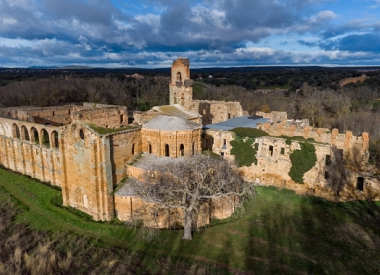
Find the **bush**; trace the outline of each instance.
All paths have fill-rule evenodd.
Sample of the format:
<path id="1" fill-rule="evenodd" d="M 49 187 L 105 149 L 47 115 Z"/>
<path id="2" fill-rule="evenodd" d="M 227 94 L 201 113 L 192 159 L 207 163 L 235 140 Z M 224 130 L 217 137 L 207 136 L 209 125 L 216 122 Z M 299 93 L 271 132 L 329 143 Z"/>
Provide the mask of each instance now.
<path id="1" fill-rule="evenodd" d="M 244 137 L 255 138 L 265 136 L 269 136 L 267 135 L 269 134 L 264 131 L 257 129 L 245 127 L 238 127 L 231 130 L 233 132 L 240 137 Z"/>
<path id="2" fill-rule="evenodd" d="M 258 143 L 253 147 L 254 142 L 257 137 L 268 136 L 268 134 L 262 130 L 250 128 L 242 127 L 238 127 L 231 130 L 236 134 L 234 140 L 230 143 L 232 147 L 230 153 L 235 156 L 236 163 L 239 167 L 244 166 L 249 166 L 255 161 L 258 148 Z"/>
<path id="3" fill-rule="evenodd" d="M 300 141 L 301 150 L 295 150 L 290 156 L 290 157 L 292 164 L 291 171 L 290 169 L 289 175 L 292 179 L 294 181 L 298 183 L 303 184 L 304 183 L 303 178 L 304 174 L 308 171 L 315 165 L 317 158 L 314 145 L 306 142 L 302 144 Z"/>

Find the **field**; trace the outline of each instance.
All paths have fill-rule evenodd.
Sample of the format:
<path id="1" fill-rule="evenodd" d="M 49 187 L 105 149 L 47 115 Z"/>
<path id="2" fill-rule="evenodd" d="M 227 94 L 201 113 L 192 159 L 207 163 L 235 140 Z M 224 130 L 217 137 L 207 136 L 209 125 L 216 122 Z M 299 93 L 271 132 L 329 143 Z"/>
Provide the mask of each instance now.
<path id="1" fill-rule="evenodd" d="M 72 274 L 95 273 L 108 274 L 115 273 L 134 274 L 303 274 L 375 274 L 380 272 L 380 203 L 364 201 L 360 202 L 338 203 L 330 202 L 320 198 L 295 195 L 292 191 L 258 186 L 256 199 L 246 205 L 245 215 L 221 221 L 214 221 L 212 225 L 195 232 L 193 241 L 181 241 L 182 230 L 160 230 L 152 240 L 144 230 L 130 228 L 116 221 L 106 223 L 90 221 L 87 216 L 71 209 L 60 206 L 60 191 L 29 178 L 0 168 L 0 274 L 18 273 L 47 274 L 51 273 Z"/>

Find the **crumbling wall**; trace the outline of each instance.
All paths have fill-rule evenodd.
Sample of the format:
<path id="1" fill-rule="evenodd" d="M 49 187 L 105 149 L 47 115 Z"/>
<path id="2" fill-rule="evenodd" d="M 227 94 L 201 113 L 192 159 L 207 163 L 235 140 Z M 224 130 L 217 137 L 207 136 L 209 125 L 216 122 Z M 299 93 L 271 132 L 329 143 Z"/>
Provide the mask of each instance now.
<path id="1" fill-rule="evenodd" d="M 110 143 L 110 159 L 112 167 L 112 177 L 113 187 L 115 187 L 121 180 L 127 176 L 126 163 L 142 151 L 141 132 L 139 128 L 134 130 L 129 130 L 116 133 L 109 135 Z"/>
<path id="2" fill-rule="evenodd" d="M 231 118 L 238 117 L 245 115 L 239 102 L 229 102 L 217 101 L 197 100 L 193 100 L 189 107 L 189 110 L 199 113 L 202 117 L 202 125 L 212 124 L 216 123 L 223 122 Z"/>
<path id="3" fill-rule="evenodd" d="M 112 192 L 113 188 L 112 170 L 110 138 L 107 136 L 101 136 L 95 133 L 86 124 L 80 123 L 64 126 L 61 135 L 63 141 L 61 147 L 61 151 L 63 156 L 64 172 L 64 178 L 62 186 L 63 205 L 74 207 L 90 215 L 96 220 L 111 220 L 114 216 L 114 204 Z"/>
<path id="4" fill-rule="evenodd" d="M 73 122 L 78 122 L 82 121 L 94 123 L 96 125 L 100 127 L 107 128 L 119 128 L 128 125 L 128 116 L 126 107 L 118 106 L 109 106 L 102 108 L 94 108 L 79 110 L 72 113 L 72 118 Z"/>
<path id="5" fill-rule="evenodd" d="M 310 126 L 300 127 L 296 127 L 296 125 L 284 125 L 281 123 L 266 123 L 262 124 L 258 124 L 257 128 L 264 131 L 273 136 L 277 136 L 302 137 L 306 139 L 311 138 L 318 142 L 325 143 L 331 145 L 335 145 L 338 149 L 342 149 L 344 158 L 351 170 L 363 170 L 369 159 L 368 147 L 369 149 L 369 138 L 368 133 L 364 132 L 361 136 L 353 136 L 352 132 L 347 130 L 345 134 L 339 134 L 337 129 L 330 130 L 325 128 L 314 128 Z"/>
<path id="6" fill-rule="evenodd" d="M 267 136 L 256 138 L 255 144 L 259 144 L 255 160 L 250 167 L 245 166 L 238 168 L 244 179 L 262 185 L 268 185 L 295 190 L 298 194 L 306 194 L 319 196 L 334 200 L 345 201 L 356 199 L 365 199 L 380 200 L 380 178 L 363 169 L 357 169 L 358 164 L 353 166 L 349 156 L 355 152 L 368 153 L 365 143 L 368 137 L 365 133 L 362 137 L 352 137 L 352 133 L 348 133 L 339 137 L 338 131 L 333 131 L 333 141 L 341 147 L 347 159 L 346 166 L 350 175 L 348 180 L 344 185 L 342 190 L 337 193 L 333 193 L 327 185 L 326 176 L 328 161 L 332 154 L 331 149 L 331 144 L 313 142 L 317 159 L 316 164 L 308 171 L 304 175 L 304 184 L 295 183 L 290 177 L 289 172 L 292 166 L 290 155 L 294 150 L 299 150 L 301 141 L 293 140 L 288 145 L 285 139 L 281 137 Z M 231 149 L 230 143 L 234 137 L 234 133 L 228 131 L 214 130 L 207 130 L 204 135 L 203 143 L 212 141 L 212 151 L 217 154 L 221 155 L 225 158 L 232 161 L 234 160 L 234 156 L 226 152 Z M 320 140 L 325 140 L 329 133 L 322 131 L 315 131 L 315 133 L 309 131 L 308 134 Z M 365 154 L 359 156 L 361 168 L 368 166 L 364 160 L 367 155 Z M 270 132 L 281 135 L 277 128 Z M 358 178 L 362 178 L 362 187 L 358 183 Z"/>
<path id="7" fill-rule="evenodd" d="M 0 118 L 0 164 L 7 168 L 32 177 L 58 186 L 62 186 L 62 161 L 61 154 L 59 150 L 59 144 L 61 140 L 59 133 L 61 129 L 57 127 L 41 125 L 33 123 L 4 118 Z"/>

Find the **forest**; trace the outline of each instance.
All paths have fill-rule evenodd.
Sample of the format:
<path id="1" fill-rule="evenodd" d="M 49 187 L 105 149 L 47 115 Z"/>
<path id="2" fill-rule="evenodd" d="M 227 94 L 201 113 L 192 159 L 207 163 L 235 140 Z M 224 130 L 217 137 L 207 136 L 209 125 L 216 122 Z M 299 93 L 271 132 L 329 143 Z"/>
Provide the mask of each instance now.
<path id="1" fill-rule="evenodd" d="M 311 126 L 329 128 L 338 128 L 341 133 L 349 129 L 355 136 L 367 131 L 371 136 L 371 161 L 379 161 L 380 151 L 380 71 L 376 68 L 339 68 L 305 67 L 245 67 L 241 68 L 211 68 L 191 70 L 191 77 L 194 81 L 194 99 L 213 100 L 238 101 L 242 104 L 243 109 L 252 114 L 258 110 L 268 112 L 272 110 L 286 111 L 291 119 L 309 118 Z M 127 106 L 131 117 L 134 110 L 146 111 L 155 106 L 168 104 L 168 85 L 170 81 L 170 69 L 154 69 L 150 70 L 138 69 L 2 69 L 0 71 L 0 107 L 25 106 L 54 106 L 72 103 L 93 102 Z M 139 74 L 137 78 L 134 74 Z"/>

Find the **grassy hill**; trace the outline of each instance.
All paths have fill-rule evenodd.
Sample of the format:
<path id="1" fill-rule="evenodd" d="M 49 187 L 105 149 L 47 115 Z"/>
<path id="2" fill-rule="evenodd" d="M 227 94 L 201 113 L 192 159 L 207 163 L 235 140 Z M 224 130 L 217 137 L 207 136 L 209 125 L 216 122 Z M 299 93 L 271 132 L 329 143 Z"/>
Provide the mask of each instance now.
<path id="1" fill-rule="evenodd" d="M 161 274 L 236 274 L 240 272 L 256 274 L 296 274 L 301 273 L 330 274 L 375 274 L 380 271 L 380 203 L 367 201 L 343 203 L 333 203 L 320 198 L 295 195 L 291 190 L 280 190 L 270 187 L 257 187 L 257 199 L 247 204 L 245 215 L 220 221 L 213 221 L 212 225 L 195 232 L 193 241 L 182 241 L 182 230 L 159 230 L 156 238 L 151 239 L 139 229 L 129 228 L 117 221 L 105 223 L 90 221 L 87 216 L 73 209 L 61 207 L 60 191 L 29 178 L 0 168 L 0 273 L 28 273 L 43 274 L 44 272 L 68 274 L 98 273 Z"/>

